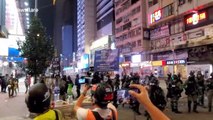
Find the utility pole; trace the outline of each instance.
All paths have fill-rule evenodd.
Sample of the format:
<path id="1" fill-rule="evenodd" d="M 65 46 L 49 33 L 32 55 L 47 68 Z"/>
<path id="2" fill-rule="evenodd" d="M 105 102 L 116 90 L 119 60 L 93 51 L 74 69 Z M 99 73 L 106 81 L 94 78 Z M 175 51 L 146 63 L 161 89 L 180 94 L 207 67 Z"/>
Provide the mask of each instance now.
<path id="1" fill-rule="evenodd" d="M 35 5 L 34 16 L 37 16 L 37 12 L 38 6 L 37 8 L 38 0 L 35 0 Z"/>

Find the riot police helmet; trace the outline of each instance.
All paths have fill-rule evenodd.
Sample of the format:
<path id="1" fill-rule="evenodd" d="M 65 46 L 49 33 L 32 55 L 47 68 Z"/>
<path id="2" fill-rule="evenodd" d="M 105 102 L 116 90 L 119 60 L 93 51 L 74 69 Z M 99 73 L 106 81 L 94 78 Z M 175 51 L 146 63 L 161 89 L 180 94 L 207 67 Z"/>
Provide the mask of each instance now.
<path id="1" fill-rule="evenodd" d="M 175 73 L 173 76 L 173 80 L 178 80 L 178 77 Z"/>

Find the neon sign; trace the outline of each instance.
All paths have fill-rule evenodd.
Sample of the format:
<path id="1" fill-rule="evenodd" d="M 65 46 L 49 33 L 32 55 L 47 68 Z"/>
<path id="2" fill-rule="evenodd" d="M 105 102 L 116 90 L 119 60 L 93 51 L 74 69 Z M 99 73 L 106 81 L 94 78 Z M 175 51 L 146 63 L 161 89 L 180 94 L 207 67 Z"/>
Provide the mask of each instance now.
<path id="1" fill-rule="evenodd" d="M 152 14 L 151 15 L 151 23 L 153 23 L 161 19 L 162 15 L 161 10 L 159 10 L 157 11 Z"/>
<path id="2" fill-rule="evenodd" d="M 188 24 L 192 24 L 195 25 L 199 23 L 199 21 L 207 19 L 206 18 L 206 12 L 201 12 L 203 13 L 196 13 L 191 16 L 190 17 L 186 19 L 186 23 Z"/>

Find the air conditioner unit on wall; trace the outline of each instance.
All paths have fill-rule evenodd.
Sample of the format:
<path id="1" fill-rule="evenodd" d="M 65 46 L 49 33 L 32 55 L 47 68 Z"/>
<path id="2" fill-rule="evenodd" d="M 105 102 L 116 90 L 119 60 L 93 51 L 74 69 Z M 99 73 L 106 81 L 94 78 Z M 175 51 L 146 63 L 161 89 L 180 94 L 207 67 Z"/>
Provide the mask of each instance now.
<path id="1" fill-rule="evenodd" d="M 192 2 L 192 0 L 188 0 L 188 2 Z"/>

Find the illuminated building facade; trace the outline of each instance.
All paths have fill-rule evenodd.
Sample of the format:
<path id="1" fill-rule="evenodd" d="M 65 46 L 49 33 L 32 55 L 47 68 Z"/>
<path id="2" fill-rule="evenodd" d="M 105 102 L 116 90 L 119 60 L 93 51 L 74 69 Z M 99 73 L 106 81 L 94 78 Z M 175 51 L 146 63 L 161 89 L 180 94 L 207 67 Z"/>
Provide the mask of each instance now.
<path id="1" fill-rule="evenodd" d="M 161 66 L 157 66 L 154 68 L 158 71 L 163 71 L 162 77 L 165 76 L 168 72 L 175 73 L 181 73 L 184 78 L 186 78 L 190 71 L 201 71 L 204 75 L 206 79 L 212 71 L 212 58 L 208 57 L 213 55 L 213 26 L 213 15 L 211 14 L 213 11 L 213 1 L 207 0 L 150 0 L 146 2 L 147 6 L 147 21 L 148 27 L 150 31 L 150 45 L 151 49 L 150 54 L 153 61 L 160 61 L 158 60 L 167 61 L 173 61 L 172 64 L 167 64 L 163 67 Z M 186 61 L 185 64 L 179 65 L 174 61 Z M 167 63 L 172 63 L 170 62 L 164 62 Z"/>

